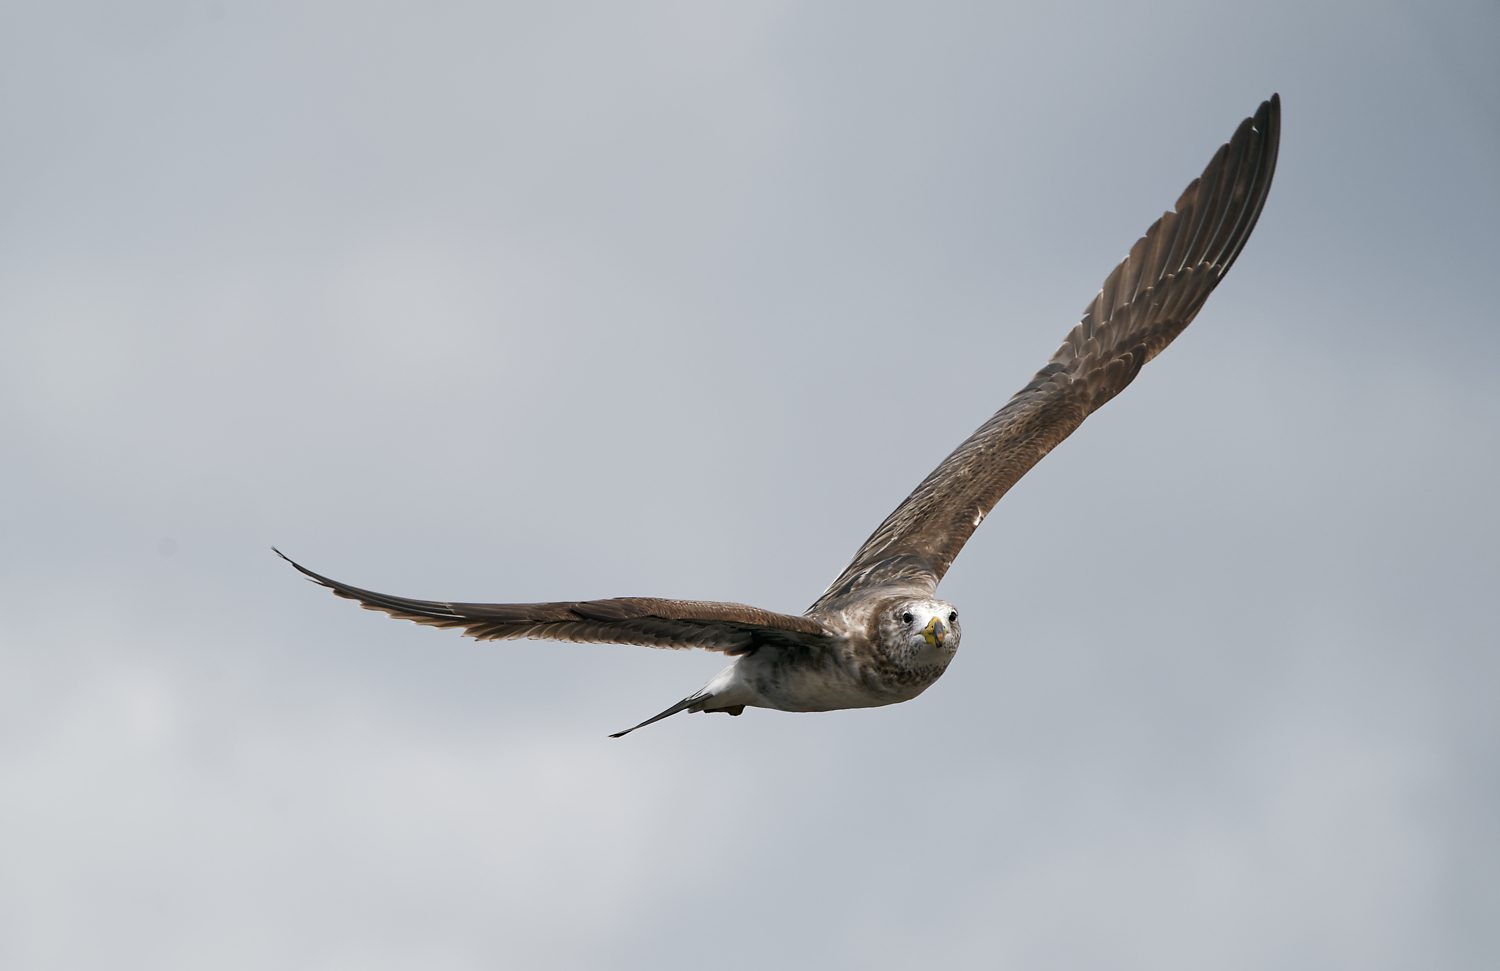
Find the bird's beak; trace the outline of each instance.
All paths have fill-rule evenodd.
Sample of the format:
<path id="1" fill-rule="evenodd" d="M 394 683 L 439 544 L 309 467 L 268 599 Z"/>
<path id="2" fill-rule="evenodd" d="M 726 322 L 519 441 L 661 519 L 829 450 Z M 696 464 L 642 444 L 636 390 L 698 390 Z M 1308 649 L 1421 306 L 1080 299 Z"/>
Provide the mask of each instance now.
<path id="1" fill-rule="evenodd" d="M 937 617 L 933 617 L 923 630 L 922 635 L 931 647 L 936 647 L 942 644 L 948 632 L 947 626 Z"/>

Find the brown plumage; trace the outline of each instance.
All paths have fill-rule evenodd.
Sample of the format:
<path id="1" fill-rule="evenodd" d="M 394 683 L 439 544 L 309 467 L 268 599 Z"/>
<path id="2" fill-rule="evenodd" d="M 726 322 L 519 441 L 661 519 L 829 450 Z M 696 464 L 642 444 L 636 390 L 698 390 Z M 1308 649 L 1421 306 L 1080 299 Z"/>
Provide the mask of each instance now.
<path id="1" fill-rule="evenodd" d="M 831 635 L 820 623 L 807 617 L 781 614 L 741 604 L 634 597 L 584 601 L 531 603 L 469 603 L 428 601 L 387 595 L 347 585 L 314 572 L 274 550 L 298 571 L 341 597 L 359 602 L 366 608 L 428 626 L 459 629 L 477 640 L 540 639 L 579 642 L 604 642 L 664 648 L 700 648 L 738 656 L 763 646 L 824 641 Z"/>
<path id="2" fill-rule="evenodd" d="M 569 641 L 600 641 L 669 648 L 700 647 L 734 656 L 736 661 L 709 684 L 641 725 L 684 711 L 723 711 L 738 715 L 746 705 L 804 712 L 888 704 L 913 698 L 940 677 L 957 648 L 961 632 L 953 605 L 934 598 L 936 588 L 969 537 L 1008 489 L 1091 414 L 1127 386 L 1143 367 L 1188 325 L 1238 256 L 1261 214 L 1276 165 L 1280 127 L 1280 99 L 1274 95 L 1245 121 L 1176 202 L 1131 248 L 1045 367 L 929 474 L 864 543 L 844 571 L 802 617 L 737 604 L 639 598 L 524 604 L 459 603 L 401 598 L 352 587 L 292 563 L 306 577 L 367 608 L 426 625 L 457 628 L 478 639 L 536 638 Z"/>
<path id="3" fill-rule="evenodd" d="M 864 543 L 847 567 L 813 607 L 812 613 L 866 588 L 893 584 L 932 593 L 973 531 L 1010 487 L 1089 416 L 1128 385 L 1139 371 L 1188 325 L 1240 253 L 1258 219 L 1270 186 L 1278 152 L 1280 103 L 1274 94 L 1217 152 L 1201 176 L 1186 187 L 1174 207 L 1150 227 L 1111 274 L 1046 367 L 935 468 Z"/>

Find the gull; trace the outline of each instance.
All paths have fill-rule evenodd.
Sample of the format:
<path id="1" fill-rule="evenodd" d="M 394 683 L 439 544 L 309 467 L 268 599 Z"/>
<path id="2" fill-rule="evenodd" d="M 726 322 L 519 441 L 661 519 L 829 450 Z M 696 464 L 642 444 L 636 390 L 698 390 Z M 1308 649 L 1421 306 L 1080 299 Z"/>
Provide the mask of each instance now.
<path id="1" fill-rule="evenodd" d="M 778 613 L 743 604 L 637 597 L 539 603 L 471 603 L 410 599 L 357 588 L 314 572 L 276 551 L 302 574 L 340 596 L 396 618 L 441 628 L 456 628 L 479 640 L 527 638 L 701 649 L 722 653 L 734 660 L 703 687 L 615 738 L 683 711 L 740 714 L 748 707 L 805 712 L 891 705 L 917 697 L 944 673 L 959 647 L 962 631 L 956 606 L 936 596 L 937 587 L 965 543 L 1003 495 L 1045 455 L 1118 393 L 1191 322 L 1237 258 L 1262 212 L 1275 168 L 1280 130 L 1280 99 L 1275 94 L 1240 124 L 1232 137 L 1113 270 L 1056 353 L 1030 381 L 939 464 L 868 538 L 829 588 L 801 615 Z"/>

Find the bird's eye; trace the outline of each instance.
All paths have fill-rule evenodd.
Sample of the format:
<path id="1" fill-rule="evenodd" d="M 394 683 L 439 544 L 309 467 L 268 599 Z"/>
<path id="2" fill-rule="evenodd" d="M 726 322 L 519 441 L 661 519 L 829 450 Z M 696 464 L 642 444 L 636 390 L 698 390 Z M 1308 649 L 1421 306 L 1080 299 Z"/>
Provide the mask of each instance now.
<path id="1" fill-rule="evenodd" d="M 914 619 L 912 612 L 903 612 L 901 616 L 902 623 L 911 624 Z"/>
<path id="2" fill-rule="evenodd" d="M 956 622 L 958 616 L 956 611 L 951 611 L 948 617 L 948 621 L 950 625 Z"/>

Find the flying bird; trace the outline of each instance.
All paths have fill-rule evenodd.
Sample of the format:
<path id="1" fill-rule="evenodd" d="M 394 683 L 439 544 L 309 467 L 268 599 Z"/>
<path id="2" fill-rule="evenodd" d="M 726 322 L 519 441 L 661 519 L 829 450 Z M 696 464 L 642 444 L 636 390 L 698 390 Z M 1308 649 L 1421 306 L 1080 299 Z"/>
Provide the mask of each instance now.
<path id="1" fill-rule="evenodd" d="M 800 616 L 731 603 L 633 597 L 550 603 L 469 603 L 408 599 L 354 587 L 311 571 L 277 552 L 305 576 L 364 607 L 421 624 L 458 629 L 479 640 L 531 638 L 711 650 L 734 660 L 702 688 L 614 738 L 682 711 L 741 714 L 747 706 L 800 712 L 889 705 L 915 698 L 942 675 L 957 651 L 962 631 L 957 609 L 935 591 L 963 545 L 1010 487 L 1096 410 L 1124 389 L 1142 368 L 1190 323 L 1239 254 L 1261 214 L 1275 168 L 1280 130 L 1280 99 L 1274 94 L 1234 134 L 1110 275 L 1053 357 L 1025 386 L 938 465 L 868 538 L 833 584 Z"/>

